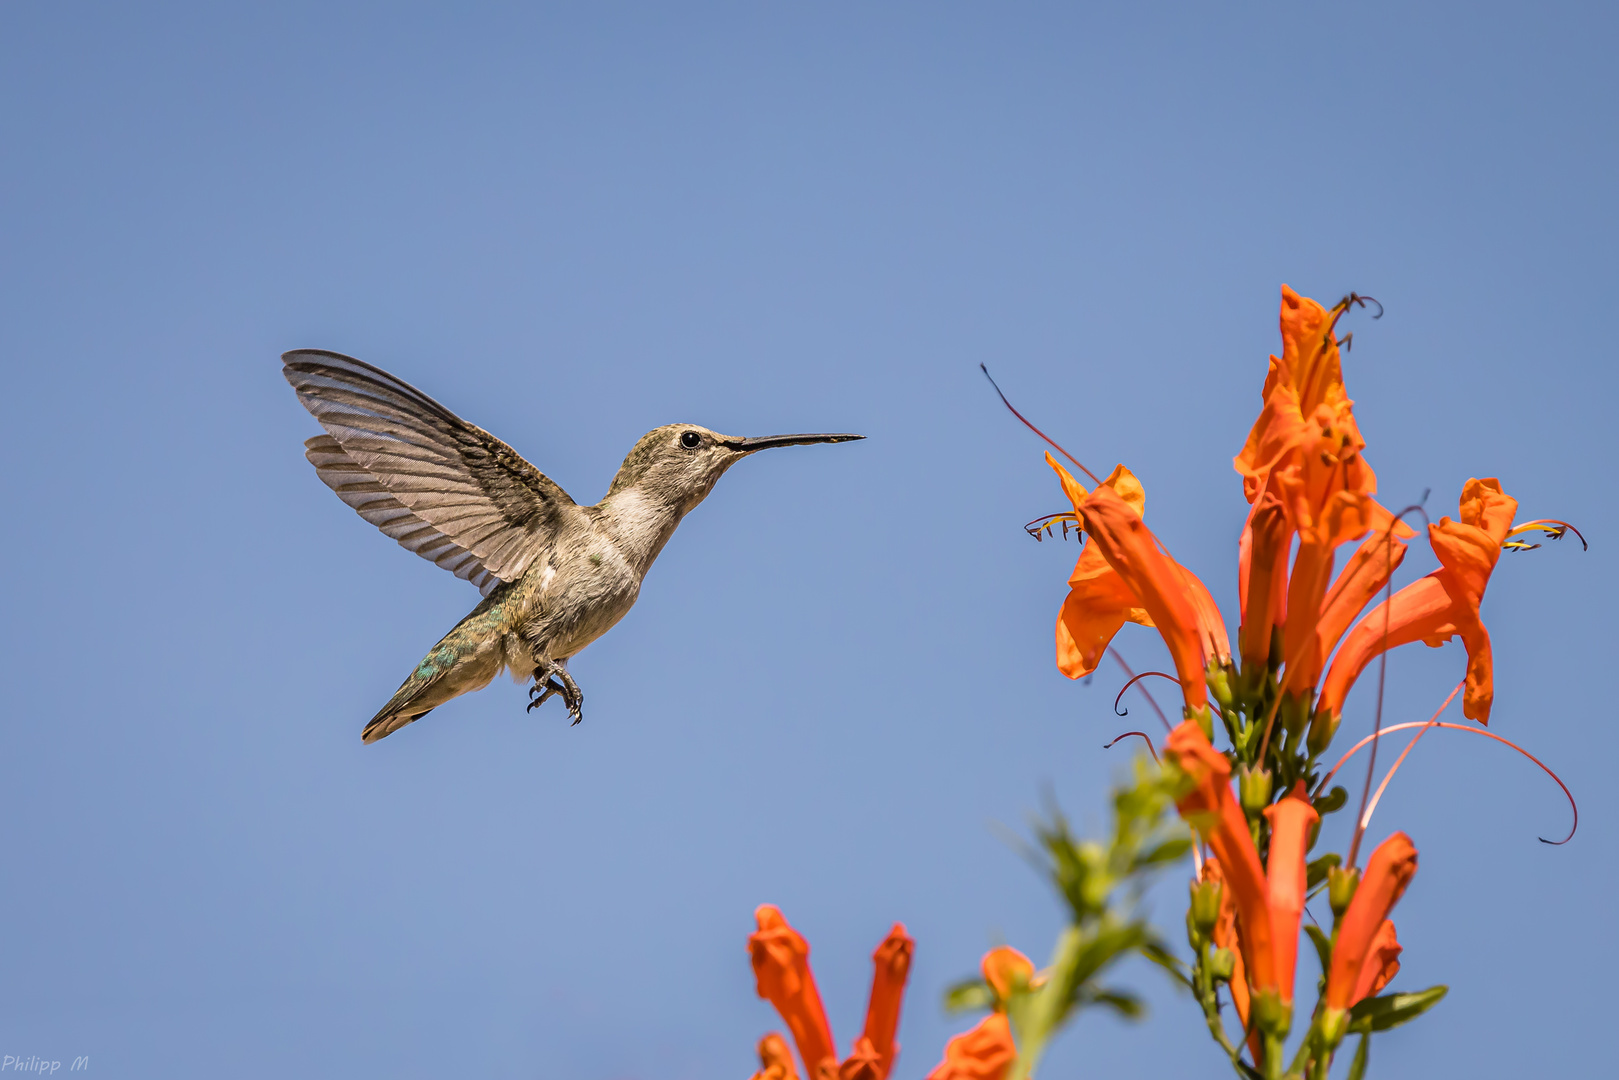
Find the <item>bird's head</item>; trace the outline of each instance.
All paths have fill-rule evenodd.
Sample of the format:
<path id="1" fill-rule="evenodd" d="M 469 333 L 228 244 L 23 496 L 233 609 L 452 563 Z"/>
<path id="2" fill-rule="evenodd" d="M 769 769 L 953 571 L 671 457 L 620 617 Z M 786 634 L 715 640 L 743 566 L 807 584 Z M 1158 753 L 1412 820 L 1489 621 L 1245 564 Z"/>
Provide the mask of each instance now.
<path id="1" fill-rule="evenodd" d="M 627 455 L 608 493 L 608 498 L 625 488 L 633 487 L 658 500 L 678 507 L 682 514 L 690 511 L 708 495 L 719 477 L 737 460 L 761 450 L 787 446 L 860 440 L 865 436 L 850 434 L 798 434 L 748 438 L 730 437 L 693 424 L 674 424 L 656 428 L 642 437 Z"/>

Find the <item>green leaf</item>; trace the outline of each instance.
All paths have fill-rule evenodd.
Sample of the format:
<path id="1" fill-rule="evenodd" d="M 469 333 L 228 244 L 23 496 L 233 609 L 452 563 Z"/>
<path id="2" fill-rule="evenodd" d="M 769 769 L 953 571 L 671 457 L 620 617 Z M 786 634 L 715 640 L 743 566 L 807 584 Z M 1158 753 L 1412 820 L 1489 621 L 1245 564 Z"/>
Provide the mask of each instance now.
<path id="1" fill-rule="evenodd" d="M 1309 924 L 1304 927 L 1315 947 L 1323 976 L 1330 971 L 1331 945 L 1326 934 L 1317 925 Z"/>
<path id="2" fill-rule="evenodd" d="M 1448 992 L 1448 986 L 1439 985 L 1417 993 L 1387 995 L 1363 1000 L 1350 1009 L 1349 1031 L 1364 1033 L 1389 1030 L 1415 1018 L 1440 1001 Z"/>
<path id="3" fill-rule="evenodd" d="M 1369 1057 L 1369 1043 L 1370 1039 L 1369 1034 L 1362 1034 L 1352 1062 L 1346 1080 L 1363 1080 Z"/>
<path id="4" fill-rule="evenodd" d="M 1337 811 L 1343 807 L 1347 801 L 1348 793 L 1342 785 L 1334 785 L 1328 794 L 1313 801 L 1313 806 L 1322 817 Z"/>
<path id="5" fill-rule="evenodd" d="M 1144 1001 L 1127 991 L 1104 990 L 1090 995 L 1089 1002 L 1110 1007 L 1127 1019 L 1140 1019 L 1146 1012 Z"/>
<path id="6" fill-rule="evenodd" d="M 1132 868 L 1139 868 L 1177 861 L 1182 858 L 1191 850 L 1192 844 L 1190 837 L 1182 837 L 1165 841 L 1143 854 L 1136 857 Z"/>
<path id="7" fill-rule="evenodd" d="M 1193 986 L 1184 962 L 1172 954 L 1161 943 L 1150 941 L 1139 946 L 1139 951 L 1147 958 L 1164 969 L 1176 979 L 1179 984 L 1190 990 Z"/>
<path id="8" fill-rule="evenodd" d="M 1328 853 L 1309 862 L 1307 869 L 1307 887 L 1312 889 L 1326 879 L 1329 870 L 1335 868 L 1341 864 L 1341 857 L 1335 853 Z"/>
<path id="9" fill-rule="evenodd" d="M 947 1012 L 955 1013 L 994 1008 L 995 996 L 992 990 L 982 978 L 973 977 L 962 981 L 948 988 L 944 998 L 944 1007 Z"/>

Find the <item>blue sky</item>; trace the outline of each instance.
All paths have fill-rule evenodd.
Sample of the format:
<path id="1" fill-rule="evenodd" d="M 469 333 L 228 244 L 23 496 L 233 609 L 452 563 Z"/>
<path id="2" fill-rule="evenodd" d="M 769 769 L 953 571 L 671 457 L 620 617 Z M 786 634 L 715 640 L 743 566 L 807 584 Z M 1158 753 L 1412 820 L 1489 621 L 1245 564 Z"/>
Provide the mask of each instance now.
<path id="1" fill-rule="evenodd" d="M 1079 821 L 1100 825 L 1108 778 L 1125 766 L 1111 672 L 1075 686 L 1053 668 L 1050 630 L 1077 547 L 1029 541 L 1020 523 L 1061 504 L 1039 446 L 996 403 L 976 365 L 1095 469 L 1125 461 L 1146 483 L 1150 525 L 1235 613 L 1234 547 L 1245 506 L 1230 461 L 1256 412 L 1282 282 L 1330 303 L 1352 288 L 1380 298 L 1386 318 L 1355 316 L 1347 379 L 1386 501 L 1451 512 L 1466 477 L 1498 475 L 1527 515 L 1574 519 L 1592 540 L 1505 559 L 1484 606 L 1498 663 L 1494 728 L 1557 767 L 1582 800 L 1579 837 L 1562 849 L 1534 841 L 1567 829 L 1561 795 L 1527 763 L 1483 739 L 1430 735 L 1384 798 L 1371 833 L 1410 832 L 1423 867 L 1400 909 L 1405 988 L 1451 983 L 1446 1003 L 1374 1047 L 1376 1076 L 1582 1074 L 1610 1063 L 1618 790 L 1611 777 L 1615 517 L 1606 470 L 1614 392 L 1616 18 L 1598 5 L 579 5 L 8 5 L 0 16 L 0 357 L 8 378 L 1 636 L 9 683 L 0 790 L 0 1054 L 90 1057 L 97 1076 L 742 1078 L 773 1015 L 754 995 L 744 947 L 756 903 L 776 902 L 807 935 L 840 1043 L 857 1032 L 873 948 L 897 919 L 918 941 L 898 1076 L 922 1076 L 961 1021 L 940 1014 L 940 992 L 1004 939 L 1043 959 L 1059 923 L 1056 901 L 994 830 L 1020 824 L 1048 788 Z M 318 429 L 279 376 L 279 352 L 332 348 L 386 367 L 511 443 L 583 502 L 596 499 L 643 430 L 684 420 L 729 432 L 860 430 L 866 443 L 761 454 L 736 467 L 668 545 L 631 616 L 573 663 L 588 705 L 577 729 L 505 680 L 369 748 L 359 728 L 477 593 L 377 535 L 316 481 L 299 444 Z M 1087 1015 L 1056 1044 L 1044 1075 L 1222 1075 L 1192 1005 L 1145 965 L 1118 975 L 1153 1001 L 1144 1026 Z M 1424 719 L 1463 671 L 1453 647 L 1395 654 L 1387 719 Z M 1118 640 L 1133 664 L 1162 661 L 1155 637 L 1132 626 Z M 1183 893 L 1169 881 L 1154 906 L 1173 935 Z M 1352 697 L 1345 731 L 1370 727 L 1370 698 Z"/>

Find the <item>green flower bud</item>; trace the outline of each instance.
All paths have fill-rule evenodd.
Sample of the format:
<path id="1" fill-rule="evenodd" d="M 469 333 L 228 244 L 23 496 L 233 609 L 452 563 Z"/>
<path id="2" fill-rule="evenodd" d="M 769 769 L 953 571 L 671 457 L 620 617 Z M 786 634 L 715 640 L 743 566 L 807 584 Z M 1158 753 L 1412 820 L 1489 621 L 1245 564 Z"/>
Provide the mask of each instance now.
<path id="1" fill-rule="evenodd" d="M 1191 909 L 1193 921 L 1199 932 L 1205 937 L 1211 934 L 1219 918 L 1222 894 L 1222 884 L 1217 881 L 1205 881 L 1191 885 Z"/>
<path id="2" fill-rule="evenodd" d="M 1256 814 L 1270 804 L 1272 791 L 1272 776 L 1268 769 L 1243 766 L 1238 770 L 1238 781 L 1240 802 L 1244 810 L 1251 815 Z"/>
<path id="3" fill-rule="evenodd" d="M 1212 712 L 1206 704 L 1199 709 L 1194 711 L 1189 708 L 1183 708 L 1183 717 L 1195 720 L 1205 737 L 1213 741 L 1213 721 Z"/>
<path id="4" fill-rule="evenodd" d="M 1285 1040 L 1291 1025 L 1291 1006 L 1282 1003 L 1277 992 L 1272 989 L 1258 993 L 1253 999 L 1252 1005 L 1254 1021 L 1258 1029 L 1281 1040 Z"/>
<path id="5" fill-rule="evenodd" d="M 1327 874 L 1329 902 L 1335 917 L 1341 918 L 1352 900 L 1359 883 L 1360 871 L 1357 867 L 1343 868 L 1334 867 L 1329 870 Z"/>
<path id="6" fill-rule="evenodd" d="M 1318 1021 L 1318 1029 L 1322 1045 L 1329 1051 L 1335 1049 L 1343 1040 L 1347 1033 L 1349 1012 L 1345 1010 L 1333 1009 L 1329 1007 L 1324 1010 Z"/>
<path id="7" fill-rule="evenodd" d="M 1305 694 L 1286 694 L 1280 703 L 1279 718 L 1285 730 L 1296 740 L 1303 732 L 1310 713 L 1310 696 L 1307 691 Z"/>
<path id="8" fill-rule="evenodd" d="M 1211 950 L 1208 955 L 1208 970 L 1213 979 L 1229 982 L 1234 974 L 1235 960 L 1234 954 L 1228 949 L 1220 948 Z"/>
<path id="9" fill-rule="evenodd" d="M 1307 743 L 1308 750 L 1312 756 L 1319 756 L 1327 749 L 1336 733 L 1340 718 L 1333 709 L 1317 710 L 1311 719 Z"/>
<path id="10" fill-rule="evenodd" d="M 1206 667 L 1205 676 L 1208 691 L 1225 710 L 1231 710 L 1234 704 L 1233 687 L 1234 672 L 1227 666 L 1221 665 L 1211 660 Z"/>

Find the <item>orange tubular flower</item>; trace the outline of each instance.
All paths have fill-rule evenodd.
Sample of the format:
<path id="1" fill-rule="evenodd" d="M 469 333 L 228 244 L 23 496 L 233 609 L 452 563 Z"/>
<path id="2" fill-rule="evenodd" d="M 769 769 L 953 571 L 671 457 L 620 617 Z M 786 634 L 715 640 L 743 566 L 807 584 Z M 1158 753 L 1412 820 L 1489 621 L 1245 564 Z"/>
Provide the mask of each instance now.
<path id="1" fill-rule="evenodd" d="M 862 1036 L 856 1043 L 850 1055 L 832 1072 L 829 1062 L 823 1063 L 821 1076 L 829 1080 L 884 1080 L 888 1072 L 881 1055 L 869 1038 Z"/>
<path id="2" fill-rule="evenodd" d="M 1153 621 L 1124 580 L 1106 561 L 1095 544 L 1085 544 L 1069 580 L 1070 592 L 1065 601 L 1055 627 L 1057 667 L 1068 677 L 1076 679 L 1093 672 L 1114 636 L 1127 620 L 1152 628 Z M 1144 489 L 1130 471 L 1120 464 L 1104 482 L 1140 514 L 1144 511 Z M 1065 491 L 1077 511 L 1089 493 L 1048 453 L 1045 459 L 1056 472 Z"/>
<path id="3" fill-rule="evenodd" d="M 1265 405 L 1234 465 L 1244 479 L 1245 495 L 1252 504 L 1275 471 L 1288 469 L 1293 499 L 1272 488 L 1286 503 L 1302 498 L 1310 507 L 1323 508 L 1333 489 L 1370 494 L 1375 491 L 1375 476 L 1358 453 L 1364 447 L 1343 382 L 1339 350 L 1333 327 L 1343 309 L 1328 310 L 1283 285 L 1279 323 L 1283 346 L 1283 357 L 1272 356 L 1262 396 Z M 1305 520 L 1295 520 L 1295 529 L 1308 524 Z"/>
<path id="4" fill-rule="evenodd" d="M 1415 534 L 1413 529 L 1389 515 L 1388 523 L 1373 529 L 1337 577 L 1322 604 L 1317 628 L 1321 647 L 1317 660 L 1317 673 L 1346 630 L 1365 607 L 1387 583 L 1391 575 L 1402 563 L 1408 546 L 1402 540 Z"/>
<path id="5" fill-rule="evenodd" d="M 1176 727 L 1167 740 L 1165 754 L 1194 782 L 1176 805 L 1182 817 L 1199 830 L 1215 855 L 1237 915 L 1244 965 L 1255 992 L 1273 991 L 1280 995 L 1267 882 L 1245 818 L 1230 788 L 1230 766 L 1225 756 L 1214 749 L 1196 722 L 1189 720 Z"/>
<path id="6" fill-rule="evenodd" d="M 914 946 L 903 925 L 896 923 L 873 955 L 874 973 L 864 1032 L 841 1065 L 836 1059 L 835 1046 L 808 961 L 809 945 L 775 906 L 766 904 L 755 910 L 759 930 L 748 938 L 759 997 L 768 999 L 789 1026 L 810 1080 L 886 1080 L 899 1048 L 894 1040 Z"/>
<path id="7" fill-rule="evenodd" d="M 1429 539 L 1442 568 L 1396 593 L 1389 601 L 1373 609 L 1350 631 L 1327 673 L 1317 711 L 1339 713 L 1350 688 L 1368 664 L 1385 650 L 1420 640 L 1434 648 L 1459 635 L 1469 655 L 1463 714 L 1487 725 L 1493 699 L 1493 670 L 1489 636 L 1480 618 L 1479 605 L 1511 525 L 1517 502 L 1502 492 L 1497 479 L 1469 479 L 1463 490 L 1459 506 L 1460 522 L 1445 518 L 1429 527 Z"/>
<path id="8" fill-rule="evenodd" d="M 1263 492 L 1255 503 L 1239 548 L 1239 593 L 1241 600 L 1240 650 L 1244 669 L 1262 670 L 1267 666 L 1273 629 L 1285 621 L 1287 585 L 1287 560 L 1292 532 L 1280 500 Z"/>
<path id="9" fill-rule="evenodd" d="M 1369 961 L 1376 963 L 1379 975 L 1387 965 L 1387 949 L 1380 956 L 1374 951 L 1382 926 L 1417 870 L 1417 852 L 1406 833 L 1396 831 L 1375 850 L 1368 861 L 1366 872 L 1339 924 L 1324 1000 L 1329 1010 L 1345 1011 L 1354 1004 L 1356 991 L 1361 987 L 1364 969 Z M 1374 974 L 1366 983 L 1372 986 L 1378 976 Z"/>
<path id="10" fill-rule="evenodd" d="M 788 1045 L 780 1034 L 773 1032 L 763 1037 L 758 1045 L 758 1052 L 762 1068 L 750 1080 L 799 1080 Z"/>
<path id="11" fill-rule="evenodd" d="M 766 903 L 755 910 L 758 931 L 749 937 L 749 947 L 759 997 L 769 1000 L 787 1024 L 809 1075 L 815 1077 L 824 1061 L 836 1065 L 835 1051 L 831 1033 L 808 960 L 810 948 L 806 940 L 789 925 L 777 907 Z"/>
<path id="12" fill-rule="evenodd" d="M 898 1050 L 895 1040 L 903 996 L 914 950 L 914 941 L 907 935 L 903 924 L 896 923 L 885 940 L 873 953 L 874 973 L 862 1042 L 868 1042 L 876 1054 L 879 1078 L 888 1075 Z"/>
<path id="13" fill-rule="evenodd" d="M 927 1080 L 1003 1080 L 1015 1061 L 1017 1053 L 1008 1019 L 1004 1013 L 994 1012 L 971 1030 L 948 1041 L 942 1062 L 928 1075 Z"/>
<path id="14" fill-rule="evenodd" d="M 1270 566 L 1241 568 L 1245 626 L 1253 623 L 1253 632 L 1243 635 L 1245 665 L 1269 659 L 1268 610 L 1250 611 L 1256 588 L 1268 599 L 1285 577 L 1287 617 L 1283 635 L 1283 692 L 1308 704 L 1327 656 L 1346 627 L 1375 592 L 1378 563 L 1390 561 L 1386 539 L 1381 554 L 1367 550 L 1328 593 L 1336 548 L 1392 518 L 1373 498 L 1377 479 L 1361 453 L 1364 447 L 1343 382 L 1335 324 L 1344 307 L 1328 310 L 1284 286 L 1280 322 L 1283 357 L 1273 356 L 1264 391 L 1264 407 L 1234 465 L 1243 476 L 1246 496 L 1256 505 L 1250 528 L 1266 527 L 1262 542 L 1284 560 L 1293 534 L 1300 542 L 1290 575 Z M 1286 516 L 1285 529 L 1271 520 L 1256 523 L 1260 500 L 1276 499 Z M 1394 523 L 1396 535 L 1412 535 L 1405 525 Z"/>
<path id="15" fill-rule="evenodd" d="M 1350 1007 L 1366 998 L 1378 994 L 1400 970 L 1399 956 L 1404 951 L 1397 939 L 1394 922 L 1385 919 L 1374 937 L 1350 998 Z"/>
<path id="16" fill-rule="evenodd" d="M 1300 695 L 1312 693 L 1320 671 L 1321 642 L 1319 617 L 1328 591 L 1336 548 L 1366 533 L 1378 508 L 1373 500 L 1359 492 L 1337 491 L 1308 524 L 1298 529 L 1300 543 L 1288 585 L 1287 610 L 1290 615 L 1284 630 L 1284 692 Z"/>
<path id="17" fill-rule="evenodd" d="M 1204 625 L 1189 594 L 1188 582 L 1195 579 L 1164 552 L 1133 506 L 1110 487 L 1103 484 L 1075 507 L 1092 542 L 1108 565 L 1118 574 L 1151 618 L 1170 651 L 1180 680 L 1187 710 L 1195 715 L 1207 709 L 1204 642 L 1214 639 L 1214 628 Z M 1224 641 L 1223 627 L 1218 636 Z"/>
<path id="18" fill-rule="evenodd" d="M 1267 894 L 1280 998 L 1284 1005 L 1290 1005 L 1293 998 L 1299 932 L 1307 883 L 1306 855 L 1310 831 L 1320 820 L 1310 801 L 1305 783 L 1300 779 L 1289 794 L 1263 812 L 1271 827 L 1267 874 Z"/>

